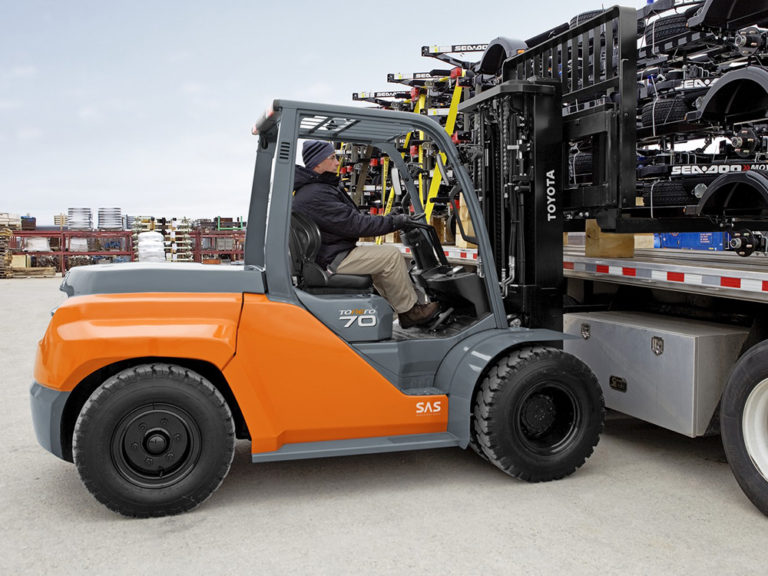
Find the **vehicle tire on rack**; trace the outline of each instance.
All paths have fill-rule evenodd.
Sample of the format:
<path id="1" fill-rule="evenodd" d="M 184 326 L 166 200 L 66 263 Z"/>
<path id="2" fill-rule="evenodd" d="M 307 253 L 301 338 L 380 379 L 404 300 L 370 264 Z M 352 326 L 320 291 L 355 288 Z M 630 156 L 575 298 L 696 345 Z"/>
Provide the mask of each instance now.
<path id="1" fill-rule="evenodd" d="M 659 99 L 645 104 L 642 109 L 642 116 L 641 123 L 645 127 L 659 126 L 683 120 L 688 111 L 688 108 L 683 98 L 676 98 L 672 99 Z"/>
<path id="2" fill-rule="evenodd" d="M 591 10 L 578 14 L 569 21 L 569 27 L 571 28 L 597 16 L 603 13 L 605 10 Z M 641 34 L 643 32 L 645 25 L 644 21 L 641 18 L 638 22 L 637 29 L 638 34 Z M 613 25 L 614 34 L 615 34 L 617 27 L 615 23 Z"/>
<path id="3" fill-rule="evenodd" d="M 688 30 L 686 24 L 689 18 L 687 14 L 675 14 L 660 18 L 646 24 L 644 35 L 647 46 L 655 48 L 662 49 L 660 44 L 669 39 L 680 35 L 684 33 Z"/>
<path id="4" fill-rule="evenodd" d="M 106 380 L 85 403 L 76 423 L 73 438 L 74 461 L 84 484 L 97 499 L 113 511 L 132 517 L 150 517 L 176 514 L 190 510 L 200 504 L 217 489 L 228 472 L 234 455 L 235 435 L 233 418 L 225 400 L 210 382 L 197 373 L 177 365 L 154 363 L 128 368 Z"/>
<path id="5" fill-rule="evenodd" d="M 555 480 L 571 474 L 587 460 L 598 442 L 603 427 L 605 412 L 602 391 L 594 375 L 586 365 L 573 356 L 558 349 L 542 346 L 530 346 L 513 351 L 497 360 L 487 373 L 476 394 L 473 421 L 477 442 L 489 460 L 508 475 L 532 482 Z"/>
<path id="6" fill-rule="evenodd" d="M 577 152 L 568 156 L 569 180 L 571 184 L 581 183 L 586 179 L 591 180 L 592 174 L 593 156 L 591 152 Z"/>
<path id="7" fill-rule="evenodd" d="M 572 27 L 582 23 L 603 13 L 603 10 L 591 10 L 578 14 L 569 21 L 569 26 Z"/>
<path id="8" fill-rule="evenodd" d="M 727 384 L 721 401 L 720 418 L 721 437 L 726 457 L 739 485 L 746 495 L 763 514 L 768 515 L 768 341 L 763 341 L 749 349 L 737 362 Z"/>
<path id="9" fill-rule="evenodd" d="M 693 202 L 693 198 L 681 182 L 677 181 L 665 181 L 656 182 L 645 187 L 642 193 L 643 202 L 646 207 L 654 206 L 658 207 L 665 206 L 676 206 L 689 204 Z"/>

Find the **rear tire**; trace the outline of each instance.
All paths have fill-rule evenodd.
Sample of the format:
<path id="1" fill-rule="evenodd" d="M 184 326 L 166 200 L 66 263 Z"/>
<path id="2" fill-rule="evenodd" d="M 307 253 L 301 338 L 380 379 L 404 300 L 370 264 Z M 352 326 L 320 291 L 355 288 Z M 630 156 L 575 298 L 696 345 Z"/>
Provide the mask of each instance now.
<path id="1" fill-rule="evenodd" d="M 726 386 L 722 399 L 720 417 L 721 437 L 728 462 L 739 485 L 747 496 L 763 514 L 768 515 L 768 341 L 763 341 L 753 347 L 738 360 Z"/>
<path id="2" fill-rule="evenodd" d="M 586 365 L 573 356 L 555 348 L 535 346 L 516 350 L 498 360 L 483 380 L 477 393 L 474 414 L 475 435 L 478 443 L 489 460 L 508 475 L 532 482 L 555 480 L 571 474 L 587 460 L 597 443 L 603 427 L 605 412 L 602 391 L 595 377 Z"/>
<path id="3" fill-rule="evenodd" d="M 210 382 L 195 372 L 178 366 L 160 363 L 129 368 L 108 379 L 92 395 L 84 405 L 75 426 L 73 440 L 74 461 L 85 485 L 95 498 L 114 511 L 131 517 L 152 517 L 176 514 L 190 510 L 204 501 L 218 488 L 229 469 L 233 458 L 235 440 L 233 419 L 226 401 Z"/>

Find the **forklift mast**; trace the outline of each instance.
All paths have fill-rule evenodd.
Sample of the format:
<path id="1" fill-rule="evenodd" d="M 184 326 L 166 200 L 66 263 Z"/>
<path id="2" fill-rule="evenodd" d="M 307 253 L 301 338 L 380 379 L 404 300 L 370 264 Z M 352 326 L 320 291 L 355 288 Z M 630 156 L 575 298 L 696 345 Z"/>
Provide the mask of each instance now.
<path id="1" fill-rule="evenodd" d="M 561 206 L 563 175 L 563 146 L 559 82 L 547 79 L 507 81 L 468 100 L 461 107 L 462 112 L 471 114 L 474 138 L 471 149 L 471 172 L 481 201 L 483 217 L 489 235 L 506 310 L 517 324 L 529 327 L 544 327 L 556 330 L 562 330 L 562 237 L 563 227 Z"/>
<path id="2" fill-rule="evenodd" d="M 514 324 L 562 330 L 562 232 L 582 228 L 586 218 L 595 218 L 606 231 L 619 229 L 624 210 L 634 206 L 635 182 L 635 143 L 636 78 L 636 13 L 634 9 L 616 7 L 556 35 L 503 62 L 501 83 L 465 101 L 459 110 L 469 116 L 473 143 L 465 147 L 465 156 L 481 203 L 484 222 L 488 230 L 506 309 Z M 569 147 L 580 144 L 594 153 L 590 185 L 567 186 L 565 170 Z"/>

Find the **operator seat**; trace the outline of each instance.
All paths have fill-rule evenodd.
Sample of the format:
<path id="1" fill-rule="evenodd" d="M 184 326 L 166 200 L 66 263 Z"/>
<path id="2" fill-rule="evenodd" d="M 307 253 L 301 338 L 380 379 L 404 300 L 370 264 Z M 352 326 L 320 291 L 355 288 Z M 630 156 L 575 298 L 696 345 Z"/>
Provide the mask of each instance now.
<path id="1" fill-rule="evenodd" d="M 297 287 L 312 293 L 370 293 L 372 289 L 372 276 L 366 275 L 333 274 L 323 269 L 316 261 L 316 257 L 321 244 L 321 238 L 320 231 L 316 223 L 310 218 L 300 212 L 292 212 L 289 246 L 292 269 L 292 273 L 297 279 Z"/>

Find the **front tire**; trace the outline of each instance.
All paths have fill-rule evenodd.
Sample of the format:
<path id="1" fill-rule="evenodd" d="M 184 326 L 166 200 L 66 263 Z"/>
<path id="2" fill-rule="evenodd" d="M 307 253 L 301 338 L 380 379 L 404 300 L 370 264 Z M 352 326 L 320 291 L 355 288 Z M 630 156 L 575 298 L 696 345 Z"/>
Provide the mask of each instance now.
<path id="1" fill-rule="evenodd" d="M 498 360 L 491 368 L 481 384 L 476 396 L 474 415 L 474 424 L 477 441 L 490 461 L 507 474 L 531 482 L 555 480 L 571 474 L 587 460 L 596 445 L 603 427 L 605 413 L 602 391 L 595 377 L 586 365 L 573 356 L 555 348 L 535 346 L 516 350 Z"/>
<path id="2" fill-rule="evenodd" d="M 235 439 L 233 418 L 226 401 L 210 382 L 198 374 L 179 366 L 159 363 L 138 366 L 127 369 L 110 378 L 96 390 L 84 405 L 75 426 L 73 440 L 74 461 L 85 486 L 101 502 L 113 511 L 131 517 L 150 517 L 176 514 L 190 510 L 204 501 L 217 489 L 226 475 L 233 459 Z"/>
<path id="3" fill-rule="evenodd" d="M 768 342 L 764 341 L 751 348 L 737 363 L 728 381 L 722 398 L 720 415 L 721 437 L 728 462 L 739 485 L 747 496 L 763 514 L 768 515 Z"/>

